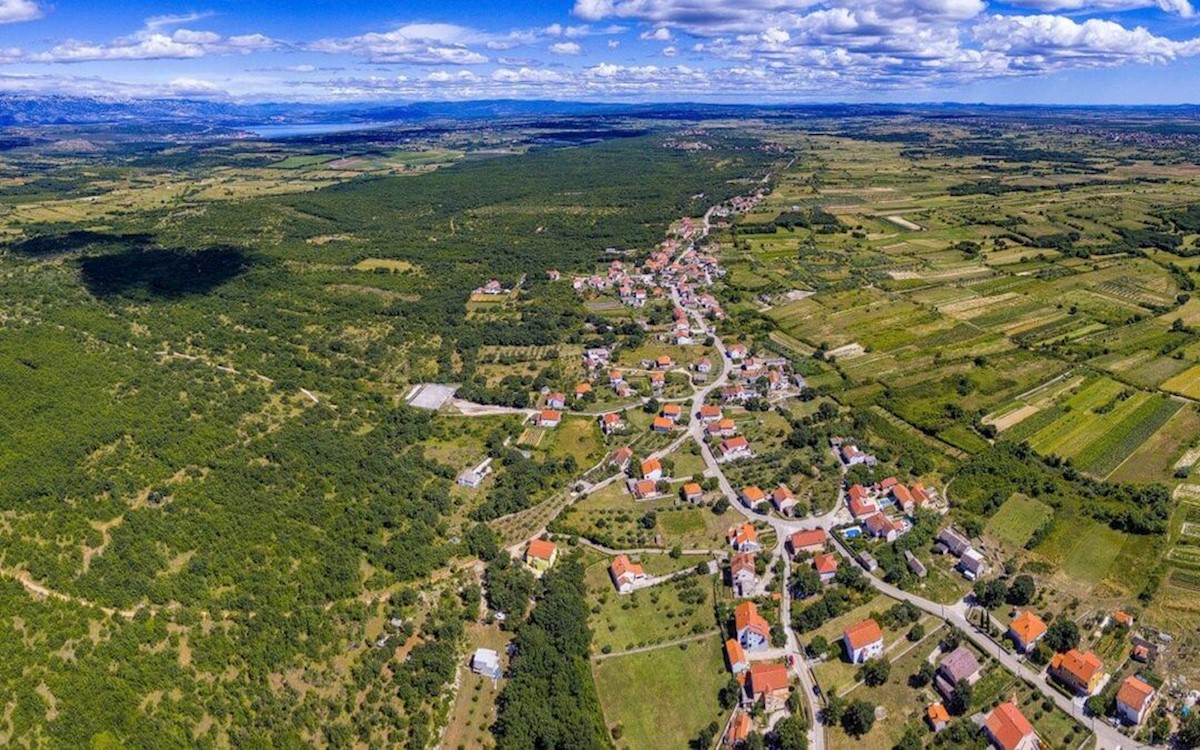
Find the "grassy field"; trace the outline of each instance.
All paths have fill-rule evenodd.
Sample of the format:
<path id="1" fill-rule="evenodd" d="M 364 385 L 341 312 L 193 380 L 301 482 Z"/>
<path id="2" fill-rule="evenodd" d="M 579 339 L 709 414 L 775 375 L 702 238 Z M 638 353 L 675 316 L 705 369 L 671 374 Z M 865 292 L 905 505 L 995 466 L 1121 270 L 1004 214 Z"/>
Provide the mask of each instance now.
<path id="1" fill-rule="evenodd" d="M 717 692 L 728 680 L 720 637 L 715 636 L 681 646 L 673 646 L 641 653 L 621 656 L 593 663 L 593 670 L 606 722 L 610 728 L 619 727 L 621 738 L 615 742 L 618 748 L 684 748 L 700 729 L 713 720 L 722 726 L 727 717 L 717 702 Z"/>
<path id="2" fill-rule="evenodd" d="M 1020 494 L 1010 497 L 988 521 L 985 530 L 1015 548 L 1022 548 L 1033 534 L 1053 513 L 1052 509 L 1043 503 Z"/>
<path id="3" fill-rule="evenodd" d="M 593 649 L 598 652 L 627 650 L 695 635 L 718 627 L 712 614 L 715 597 L 715 577 L 706 576 L 666 583 L 626 595 L 619 595 L 610 587 L 597 598 L 599 611 L 592 614 L 590 625 L 593 631 Z M 686 583 L 695 583 L 697 603 L 681 602 L 680 595 L 685 589 Z M 595 564 L 605 568 L 609 562 L 605 560 Z"/>

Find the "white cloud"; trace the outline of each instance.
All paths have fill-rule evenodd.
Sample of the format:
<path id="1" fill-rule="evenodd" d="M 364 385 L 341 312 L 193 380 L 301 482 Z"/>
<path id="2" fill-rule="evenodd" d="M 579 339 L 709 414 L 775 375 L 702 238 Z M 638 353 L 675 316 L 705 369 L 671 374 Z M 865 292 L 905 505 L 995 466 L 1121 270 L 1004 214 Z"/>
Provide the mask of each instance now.
<path id="1" fill-rule="evenodd" d="M 678 53 L 677 48 L 673 46 L 669 46 L 664 48 L 661 52 L 662 55 L 666 57 L 675 57 Z"/>
<path id="2" fill-rule="evenodd" d="M 188 24 L 211 17 L 212 13 L 207 12 L 205 13 L 169 14 L 150 17 L 145 20 L 145 25 L 146 29 L 153 31 L 180 25 Z"/>
<path id="3" fill-rule="evenodd" d="M 615 50 L 619 48 L 621 43 L 620 40 L 614 39 L 610 39 L 607 43 L 608 49 Z"/>
<path id="4" fill-rule="evenodd" d="M 280 42 L 260 34 L 226 37 L 210 32 L 179 29 L 171 34 L 143 32 L 105 44 L 74 40 L 67 40 L 54 46 L 47 52 L 29 54 L 25 58 L 31 62 L 56 63 L 77 63 L 95 61 L 145 60 L 162 59 L 192 59 L 216 55 L 245 54 L 271 49 L 279 46 Z"/>
<path id="5" fill-rule="evenodd" d="M 0 24 L 5 24 L 37 20 L 45 14 L 38 3 L 33 0 L 0 0 Z"/>
<path id="6" fill-rule="evenodd" d="M 307 48 L 313 51 L 334 54 L 349 54 L 364 57 L 374 63 L 446 64 L 472 65 L 489 62 L 487 57 L 471 49 L 466 45 L 487 42 L 486 36 L 468 28 L 452 24 L 431 24 L 421 23 L 405 25 L 388 32 L 374 32 L 353 37 L 323 39 L 309 44 Z"/>
<path id="7" fill-rule="evenodd" d="M 667 42 L 672 41 L 673 38 L 670 29 L 666 27 L 660 27 L 656 29 L 646 31 L 640 34 L 639 38 L 643 40 L 647 40 Z"/>
<path id="8" fill-rule="evenodd" d="M 561 42 L 550 45 L 549 51 L 558 55 L 580 55 L 582 52 L 582 48 L 577 42 Z"/>
<path id="9" fill-rule="evenodd" d="M 1043 70 L 1065 67 L 1089 67 L 1106 66 L 1130 62 L 1147 63 L 1168 61 L 1180 56 L 1200 54 L 1200 40 L 1181 42 L 1154 35 L 1143 27 L 1129 29 L 1111 21 L 1090 19 L 1080 23 L 1066 17 L 1053 15 L 1013 16 L 995 15 L 975 26 L 974 35 L 984 49 L 1003 53 L 1019 68 L 1031 66 Z"/>
<path id="10" fill-rule="evenodd" d="M 1195 13 L 1194 7 L 1189 0 L 1007 0 L 1007 4 L 1018 7 L 1027 8 L 1044 12 L 1077 11 L 1123 11 L 1147 8 L 1155 8 L 1187 18 L 1193 17 Z"/>

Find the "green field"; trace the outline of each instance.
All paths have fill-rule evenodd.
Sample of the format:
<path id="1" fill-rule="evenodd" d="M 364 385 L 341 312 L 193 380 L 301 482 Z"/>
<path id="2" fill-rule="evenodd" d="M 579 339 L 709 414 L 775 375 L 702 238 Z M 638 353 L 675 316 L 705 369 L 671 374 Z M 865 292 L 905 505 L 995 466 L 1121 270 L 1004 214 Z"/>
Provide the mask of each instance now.
<path id="1" fill-rule="evenodd" d="M 985 530 L 1015 548 L 1022 548 L 1033 534 L 1053 513 L 1052 509 L 1043 503 L 1023 495 L 1014 495 L 1008 499 L 988 521 Z"/>
<path id="2" fill-rule="evenodd" d="M 687 644 L 686 649 L 675 646 L 593 662 L 593 671 L 607 723 L 610 728 L 621 726 L 621 739 L 616 742 L 618 747 L 633 750 L 652 747 L 684 748 L 702 727 L 715 720 L 722 727 L 727 716 L 716 701 L 717 692 L 728 680 L 720 637 L 715 636 Z"/>

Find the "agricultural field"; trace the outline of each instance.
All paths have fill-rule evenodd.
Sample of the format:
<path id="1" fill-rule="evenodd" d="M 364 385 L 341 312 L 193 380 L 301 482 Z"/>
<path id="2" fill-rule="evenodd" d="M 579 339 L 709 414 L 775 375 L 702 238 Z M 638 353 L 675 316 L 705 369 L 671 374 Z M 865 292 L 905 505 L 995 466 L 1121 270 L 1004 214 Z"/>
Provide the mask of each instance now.
<path id="1" fill-rule="evenodd" d="M 1037 500 L 1021 495 L 1014 495 L 1008 499 L 988 521 L 984 530 L 1014 548 L 1022 548 L 1039 528 L 1053 516 L 1053 509 Z"/>

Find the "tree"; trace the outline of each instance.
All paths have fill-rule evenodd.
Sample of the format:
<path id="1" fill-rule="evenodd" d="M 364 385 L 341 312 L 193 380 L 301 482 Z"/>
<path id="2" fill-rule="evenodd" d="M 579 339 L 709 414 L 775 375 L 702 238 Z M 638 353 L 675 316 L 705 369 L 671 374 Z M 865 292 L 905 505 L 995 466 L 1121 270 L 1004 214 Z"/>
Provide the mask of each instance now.
<path id="1" fill-rule="evenodd" d="M 1036 593 L 1036 587 L 1035 582 L 1032 576 L 1025 574 L 1017 576 L 1009 587 L 1005 599 L 1007 603 L 1014 605 L 1021 606 L 1029 604 L 1033 599 Z"/>
<path id="2" fill-rule="evenodd" d="M 775 727 L 774 734 L 774 746 L 780 750 L 806 750 L 808 745 L 807 740 L 807 734 L 808 728 L 806 722 L 800 717 L 796 715 L 789 715 L 778 722 Z"/>
<path id="3" fill-rule="evenodd" d="M 822 590 L 823 586 L 820 577 L 816 570 L 810 567 L 804 567 L 797 571 L 793 576 L 793 590 L 796 598 L 803 599 L 818 593 Z"/>
<path id="4" fill-rule="evenodd" d="M 1080 642 L 1080 632 L 1076 623 L 1066 617 L 1058 617 L 1049 627 L 1044 638 L 1045 644 L 1054 652 L 1061 653 L 1077 647 Z"/>
<path id="5" fill-rule="evenodd" d="M 966 715 L 970 709 L 973 696 L 973 687 L 968 681 L 962 680 L 957 684 L 948 701 L 946 706 L 948 710 L 956 715 Z"/>
<path id="6" fill-rule="evenodd" d="M 811 640 L 807 648 L 808 654 L 815 658 L 822 656 L 828 653 L 830 649 L 830 645 L 826 637 L 819 635 L 815 635 Z"/>
<path id="7" fill-rule="evenodd" d="M 848 734 L 854 737 L 859 737 L 870 732 L 875 720 L 875 706 L 864 700 L 859 699 L 850 703 L 841 719 L 841 726 Z"/>
<path id="8" fill-rule="evenodd" d="M 1200 713 L 1193 710 L 1186 717 L 1182 718 L 1175 738 L 1177 746 L 1191 750 L 1200 746 Z"/>
<path id="9" fill-rule="evenodd" d="M 909 725 L 906 729 L 904 734 L 899 742 L 894 746 L 893 750 L 923 750 L 923 743 L 921 734 L 914 726 Z"/>
<path id="10" fill-rule="evenodd" d="M 1006 588 L 1000 579 L 993 579 L 988 581 L 976 581 L 973 591 L 976 602 L 981 606 L 990 609 L 997 607 L 1004 602 L 1006 594 Z"/>
<path id="11" fill-rule="evenodd" d="M 910 628 L 906 635 L 907 640 L 914 643 L 919 641 L 924 637 L 926 632 L 924 627 L 921 623 L 917 623 Z"/>
<path id="12" fill-rule="evenodd" d="M 763 736 L 757 732 L 751 732 L 742 743 L 742 750 L 765 750 L 765 742 Z"/>
<path id="13" fill-rule="evenodd" d="M 465 542 L 469 553 L 486 562 L 493 560 L 499 554 L 499 546 L 496 535 L 486 523 L 478 522 L 468 529 L 465 535 Z"/>
<path id="14" fill-rule="evenodd" d="M 718 699 L 721 706 L 726 710 L 734 708 L 738 703 L 740 698 L 742 687 L 736 678 L 731 677 L 729 681 L 718 691 Z"/>
<path id="15" fill-rule="evenodd" d="M 917 672 L 913 673 L 910 677 L 908 681 L 910 685 L 915 688 L 920 688 L 930 684 L 934 678 L 936 671 L 935 667 L 927 661 L 922 661 L 921 665 Z"/>
<path id="16" fill-rule="evenodd" d="M 859 670 L 859 677 L 867 686 L 874 687 L 885 684 L 890 674 L 890 663 L 886 658 L 869 659 Z"/>
<path id="17" fill-rule="evenodd" d="M 839 724 L 845 716 L 848 707 L 845 699 L 838 695 L 832 693 L 828 698 L 826 705 L 823 711 L 824 717 L 824 723 L 828 725 Z"/>

